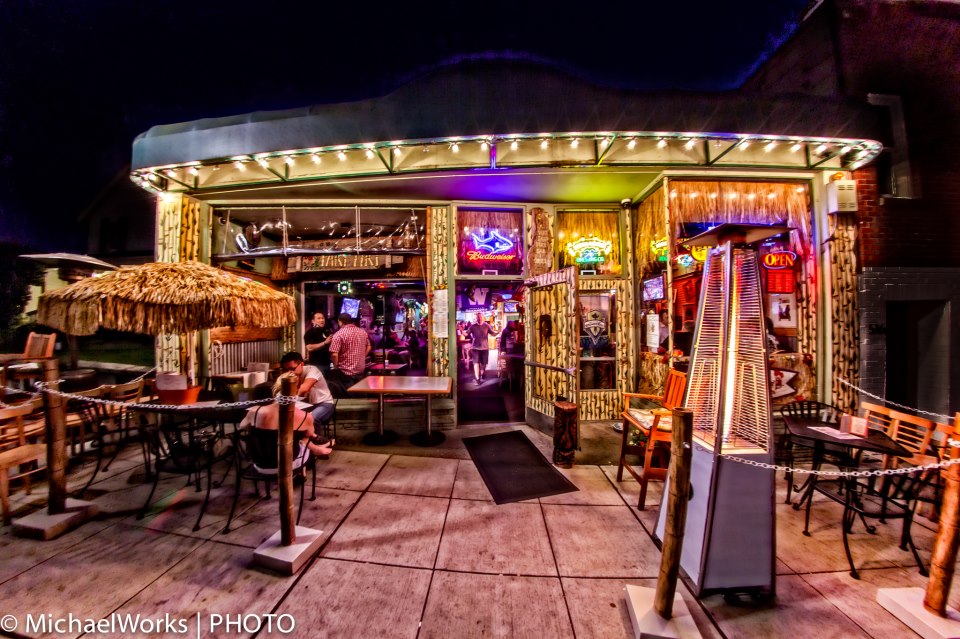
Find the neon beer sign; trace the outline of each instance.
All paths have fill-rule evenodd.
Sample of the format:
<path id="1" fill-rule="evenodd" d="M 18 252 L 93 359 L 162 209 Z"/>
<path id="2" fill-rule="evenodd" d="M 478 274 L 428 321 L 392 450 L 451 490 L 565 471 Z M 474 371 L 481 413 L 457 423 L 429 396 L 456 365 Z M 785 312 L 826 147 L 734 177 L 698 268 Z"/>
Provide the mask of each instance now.
<path id="1" fill-rule="evenodd" d="M 567 253 L 574 259 L 576 264 L 599 264 L 605 262 L 606 258 L 612 252 L 612 242 L 602 240 L 594 236 L 589 236 L 569 242 L 566 246 Z"/>
<path id="2" fill-rule="evenodd" d="M 763 264 L 767 269 L 776 270 L 793 268 L 797 258 L 797 254 L 791 251 L 774 251 L 763 256 Z"/>
<path id="3" fill-rule="evenodd" d="M 513 251 L 515 243 L 502 235 L 499 230 L 493 230 L 486 235 L 474 233 L 470 233 L 473 243 L 474 249 L 465 251 L 467 259 L 473 261 L 513 261 L 516 257 Z"/>

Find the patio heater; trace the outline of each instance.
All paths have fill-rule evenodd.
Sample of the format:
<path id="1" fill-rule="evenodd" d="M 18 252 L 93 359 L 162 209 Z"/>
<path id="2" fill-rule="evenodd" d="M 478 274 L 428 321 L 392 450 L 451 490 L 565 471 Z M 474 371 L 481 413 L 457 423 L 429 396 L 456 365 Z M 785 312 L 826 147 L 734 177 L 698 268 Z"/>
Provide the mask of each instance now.
<path id="1" fill-rule="evenodd" d="M 724 224 L 684 242 L 686 246 L 711 246 L 704 270 L 684 406 L 694 412 L 691 488 L 680 564 L 697 596 L 717 592 L 773 593 L 775 581 L 775 535 L 774 472 L 725 458 L 725 454 L 763 463 L 774 462 L 765 329 L 756 243 L 791 230 L 783 226 Z M 667 508 L 661 507 L 655 535 L 662 540 Z"/>

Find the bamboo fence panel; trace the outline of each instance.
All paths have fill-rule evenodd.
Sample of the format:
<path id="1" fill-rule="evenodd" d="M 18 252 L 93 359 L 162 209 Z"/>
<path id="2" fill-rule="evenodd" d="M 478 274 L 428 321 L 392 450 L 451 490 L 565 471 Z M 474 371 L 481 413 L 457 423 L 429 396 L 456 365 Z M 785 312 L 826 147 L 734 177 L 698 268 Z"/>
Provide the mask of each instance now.
<path id="1" fill-rule="evenodd" d="M 448 290 L 448 304 L 455 304 L 454 296 L 449 294 L 448 264 L 451 248 L 449 210 L 444 207 L 428 207 L 427 212 L 426 235 L 427 256 L 426 265 L 427 299 L 432 306 L 434 290 Z M 428 371 L 431 376 L 450 376 L 449 346 L 450 342 L 449 338 L 441 338 L 433 336 L 432 321 L 428 323 Z"/>
<path id="2" fill-rule="evenodd" d="M 857 395 L 853 389 L 838 382 L 837 377 L 856 383 L 859 378 L 859 317 L 857 283 L 857 222 L 855 216 L 839 215 L 829 216 L 828 222 L 832 240 L 830 255 L 830 270 L 833 314 L 832 323 L 833 336 L 832 343 L 832 403 L 845 412 L 854 413 L 857 408 Z"/>

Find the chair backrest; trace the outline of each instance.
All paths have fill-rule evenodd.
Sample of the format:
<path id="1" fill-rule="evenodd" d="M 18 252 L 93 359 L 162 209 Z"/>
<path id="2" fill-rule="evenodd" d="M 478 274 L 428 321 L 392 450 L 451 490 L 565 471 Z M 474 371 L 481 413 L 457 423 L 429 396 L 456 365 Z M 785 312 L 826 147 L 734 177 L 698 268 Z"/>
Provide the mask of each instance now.
<path id="1" fill-rule="evenodd" d="M 682 406 L 686 383 L 687 378 L 686 373 L 673 369 L 669 369 L 664 385 L 664 393 L 661 403 L 664 408 L 671 409 Z"/>
<path id="2" fill-rule="evenodd" d="M 31 401 L 20 405 L 0 409 L 0 451 L 24 445 L 26 441 L 24 427 L 24 417 L 33 411 L 33 405 Z"/>
<path id="3" fill-rule="evenodd" d="M 897 411 L 891 411 L 891 415 L 895 419 L 893 432 L 889 436 L 915 455 L 927 455 L 936 427 L 935 423 L 930 420 Z"/>
<path id="4" fill-rule="evenodd" d="M 43 334 L 30 332 L 28 336 L 24 352 L 24 358 L 48 358 L 53 356 L 56 340 L 56 334 Z"/>
<path id="5" fill-rule="evenodd" d="M 138 402 L 143 394 L 144 384 L 143 378 L 126 383 L 113 385 L 109 389 L 109 397 L 114 400 L 125 402 Z"/>
<path id="6" fill-rule="evenodd" d="M 831 405 L 811 400 L 797 400 L 783 405 L 780 409 L 781 415 L 794 417 L 835 423 L 839 423 L 840 411 Z"/>
<path id="7" fill-rule="evenodd" d="M 884 433 L 892 437 L 896 429 L 896 418 L 891 410 L 883 406 L 862 401 L 861 406 L 869 429 Z"/>
<path id="8" fill-rule="evenodd" d="M 250 460 L 260 469 L 276 469 L 278 465 L 278 443 L 279 431 L 270 429 L 253 427 L 249 429 L 246 436 L 247 454 Z M 304 435 L 302 431 L 294 431 L 294 447 Z"/>

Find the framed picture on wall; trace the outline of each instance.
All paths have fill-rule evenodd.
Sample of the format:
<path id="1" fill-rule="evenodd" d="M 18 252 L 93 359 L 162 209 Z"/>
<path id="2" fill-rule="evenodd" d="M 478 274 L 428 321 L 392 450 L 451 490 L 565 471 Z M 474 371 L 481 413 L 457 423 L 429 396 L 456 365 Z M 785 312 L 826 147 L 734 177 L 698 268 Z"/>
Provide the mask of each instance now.
<path id="1" fill-rule="evenodd" d="M 797 329 L 797 314 L 796 293 L 772 293 L 768 295 L 768 315 L 772 321 L 774 328 L 793 329 Z"/>

